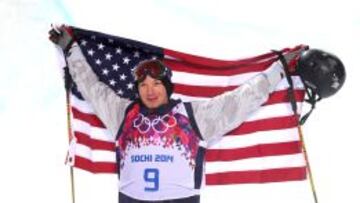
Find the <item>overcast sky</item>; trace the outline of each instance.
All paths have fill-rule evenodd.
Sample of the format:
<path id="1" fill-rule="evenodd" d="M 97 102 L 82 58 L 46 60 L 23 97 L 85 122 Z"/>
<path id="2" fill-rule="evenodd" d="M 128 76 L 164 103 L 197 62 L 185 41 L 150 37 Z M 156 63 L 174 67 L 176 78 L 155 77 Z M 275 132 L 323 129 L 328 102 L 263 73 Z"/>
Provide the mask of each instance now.
<path id="1" fill-rule="evenodd" d="M 65 93 L 54 46 L 47 40 L 47 32 L 52 22 L 60 22 L 142 41 L 180 51 L 216 58 L 231 59 L 257 55 L 271 50 L 305 44 L 331 52 L 338 56 L 345 63 L 347 74 L 346 83 L 339 93 L 328 99 L 321 101 L 303 128 L 320 202 L 324 203 L 353 202 L 360 202 L 357 185 L 360 181 L 359 151 L 359 103 L 358 76 L 360 72 L 359 51 L 360 21 L 359 6 L 353 1 L 306 0 L 298 1 L 262 1 L 258 0 L 238 1 L 225 0 L 219 1 L 204 0 L 190 1 L 179 0 L 171 1 L 160 0 L 136 1 L 90 1 L 82 0 L 73 1 L 69 0 L 0 0 L 0 119 L 1 129 L 0 156 L 1 163 L 0 174 L 0 202 L 70 202 L 69 170 L 64 164 L 67 146 Z M 99 192 L 93 184 L 116 184 L 116 179 L 95 177 L 76 172 L 78 203 L 104 200 L 104 196 L 92 195 Z M 110 187 L 105 195 L 110 197 L 111 201 L 116 200 L 116 187 Z"/>

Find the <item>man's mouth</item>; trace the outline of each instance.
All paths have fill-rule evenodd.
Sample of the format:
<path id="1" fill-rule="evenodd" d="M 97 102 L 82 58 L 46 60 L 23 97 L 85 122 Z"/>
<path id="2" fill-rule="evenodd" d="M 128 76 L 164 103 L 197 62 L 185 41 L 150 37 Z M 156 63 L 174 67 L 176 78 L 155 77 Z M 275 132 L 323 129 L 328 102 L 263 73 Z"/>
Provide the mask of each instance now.
<path id="1" fill-rule="evenodd" d="M 157 97 L 148 97 L 147 100 L 151 102 L 153 102 L 157 100 Z"/>

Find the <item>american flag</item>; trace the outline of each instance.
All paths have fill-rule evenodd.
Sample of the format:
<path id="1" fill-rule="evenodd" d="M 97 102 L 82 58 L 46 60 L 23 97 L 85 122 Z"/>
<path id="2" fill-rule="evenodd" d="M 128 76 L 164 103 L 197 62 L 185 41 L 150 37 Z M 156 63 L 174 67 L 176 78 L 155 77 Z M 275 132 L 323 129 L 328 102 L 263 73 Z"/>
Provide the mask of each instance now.
<path id="1" fill-rule="evenodd" d="M 230 61 L 220 60 L 197 56 L 159 47 L 136 41 L 78 28 L 72 27 L 75 39 L 80 46 L 83 54 L 98 77 L 111 88 L 121 97 L 132 99 L 136 97 L 134 90 L 134 79 L 132 72 L 134 66 L 144 59 L 155 58 L 162 60 L 165 64 L 173 70 L 173 80 L 175 87 L 173 98 L 180 98 L 184 101 L 205 100 L 233 89 L 265 69 L 278 60 L 277 54 L 271 52 L 250 58 Z M 289 87 L 288 82 L 284 79 L 270 96 L 268 100 L 259 110 L 255 112 L 240 126 L 233 130 L 209 148 L 206 155 L 206 185 L 214 185 L 300 181 L 306 179 L 306 165 L 302 150 L 298 127 L 297 117 L 292 110 L 287 91 Z M 76 89 L 76 84 L 72 85 L 71 92 L 72 131 L 73 135 L 69 150 L 68 163 L 78 168 L 95 173 L 116 173 L 115 166 L 115 145 L 109 132 L 95 114 L 91 106 Z M 304 99 L 304 87 L 298 75 L 292 75 L 295 96 L 298 107 L 298 114 L 301 114 L 301 106 Z M 304 46 L 298 46 L 281 50 L 283 54 L 296 53 Z M 289 65 L 294 66 L 294 59 Z"/>

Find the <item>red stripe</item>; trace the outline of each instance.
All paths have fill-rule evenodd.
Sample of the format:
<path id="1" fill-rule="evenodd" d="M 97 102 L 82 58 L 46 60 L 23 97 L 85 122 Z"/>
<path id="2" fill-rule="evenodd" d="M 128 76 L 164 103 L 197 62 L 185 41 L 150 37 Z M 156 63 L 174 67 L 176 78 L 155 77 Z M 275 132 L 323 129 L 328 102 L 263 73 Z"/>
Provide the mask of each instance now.
<path id="1" fill-rule="evenodd" d="M 205 75 L 224 76 L 231 76 L 245 73 L 258 72 L 264 71 L 266 69 L 276 60 L 272 59 L 271 61 L 265 61 L 260 63 L 248 64 L 244 66 L 225 67 L 219 68 L 213 68 L 206 66 L 202 66 L 195 64 L 187 64 L 182 61 L 173 60 L 169 59 L 164 59 L 163 62 L 174 71 L 192 73 Z"/>
<path id="2" fill-rule="evenodd" d="M 206 174 L 206 185 L 222 185 L 233 184 L 256 183 L 261 183 L 276 182 L 291 181 L 306 180 L 306 166 L 302 167 L 285 168 L 277 169 L 262 170 L 250 171 L 239 171 L 219 173 L 210 174 Z"/>
<path id="3" fill-rule="evenodd" d="M 77 139 L 77 143 L 84 145 L 92 149 L 93 150 L 100 150 L 115 151 L 115 142 L 111 142 L 99 140 L 93 139 L 88 135 L 80 132 L 75 131 L 75 136 Z"/>
<path id="4" fill-rule="evenodd" d="M 93 114 L 84 113 L 80 111 L 74 107 L 71 108 L 73 116 L 73 117 L 77 119 L 82 120 L 86 122 L 92 126 L 101 128 L 105 128 L 104 124 L 101 121 L 98 117 Z"/>
<path id="5" fill-rule="evenodd" d="M 185 53 L 168 49 L 164 49 L 163 51 L 164 55 L 182 62 L 182 63 L 191 64 L 195 64 L 201 66 L 205 66 L 209 68 L 225 68 L 237 66 L 248 65 L 254 63 L 258 63 L 258 62 L 271 59 L 272 60 L 277 58 L 277 54 L 273 52 L 271 52 L 257 56 L 254 57 L 237 60 L 222 60 L 199 56 Z M 288 54 L 286 53 L 294 52 L 304 47 L 302 44 L 291 49 L 290 48 L 286 48 L 282 50 L 281 50 L 283 54 Z"/>
<path id="6" fill-rule="evenodd" d="M 222 93 L 228 91 L 230 91 L 236 88 L 236 86 L 220 87 L 213 87 L 201 86 L 187 85 L 179 84 L 175 84 L 174 91 L 176 93 L 188 96 L 197 97 L 214 97 L 221 94 Z"/>
<path id="7" fill-rule="evenodd" d="M 239 160 L 254 157 L 276 156 L 277 155 L 287 155 L 292 154 L 301 153 L 301 145 L 299 141 L 294 141 L 292 142 L 277 143 L 267 144 L 261 144 L 253 146 L 241 148 L 225 149 L 211 149 L 207 150 L 206 155 L 206 161 L 228 161 Z"/>
<path id="8" fill-rule="evenodd" d="M 272 104 L 285 102 L 289 102 L 289 99 L 287 90 L 282 90 L 280 91 L 276 91 L 269 95 L 269 98 L 267 102 L 262 105 L 268 105 Z M 294 93 L 295 98 L 296 102 L 304 102 L 305 90 L 295 90 Z"/>
<path id="9" fill-rule="evenodd" d="M 225 92 L 233 90 L 240 86 L 235 86 L 217 87 L 205 86 L 187 85 L 175 83 L 174 92 L 183 95 L 195 97 L 200 97 L 211 98 L 221 94 Z M 270 99 L 273 95 L 273 94 L 277 95 L 281 94 L 283 98 L 287 98 L 287 92 L 282 90 L 281 91 L 277 91 L 272 93 L 270 96 Z M 304 90 L 295 90 L 295 95 L 298 99 L 299 98 L 303 97 L 304 93 Z M 283 101 L 287 101 L 289 100 L 285 100 Z"/>
<path id="10" fill-rule="evenodd" d="M 238 127 L 226 134 L 231 135 L 241 135 L 255 132 L 260 131 L 275 130 L 291 128 L 298 126 L 298 120 L 297 116 L 294 115 L 288 116 L 270 118 L 253 121 L 245 122 Z"/>
<path id="11" fill-rule="evenodd" d="M 168 49 L 164 49 L 163 54 L 164 52 L 164 56 L 168 56 L 170 59 L 173 58 L 184 63 L 201 65 L 202 66 L 206 66 L 212 68 L 219 68 L 230 67 L 254 63 L 264 60 L 270 59 L 276 57 L 276 54 L 272 53 L 272 52 L 250 58 L 237 60 L 223 60 L 210 58 L 191 54 L 189 54 L 177 51 Z"/>
<path id="12" fill-rule="evenodd" d="M 93 173 L 115 173 L 117 172 L 116 168 L 117 168 L 115 163 L 111 162 L 94 162 L 88 159 L 82 157 L 76 156 L 75 157 L 75 167 L 81 168 L 81 169 L 92 172 Z"/>

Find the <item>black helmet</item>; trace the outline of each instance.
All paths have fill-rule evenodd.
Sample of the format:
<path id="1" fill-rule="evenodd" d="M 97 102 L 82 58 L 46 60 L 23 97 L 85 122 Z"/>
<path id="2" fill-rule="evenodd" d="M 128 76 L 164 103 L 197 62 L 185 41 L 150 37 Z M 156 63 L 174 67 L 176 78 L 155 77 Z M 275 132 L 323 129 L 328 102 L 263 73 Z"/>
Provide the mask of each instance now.
<path id="1" fill-rule="evenodd" d="M 310 89 L 320 98 L 325 98 L 331 96 L 337 92 L 342 86 L 345 80 L 346 75 L 345 73 L 345 69 L 342 63 L 339 58 L 332 54 L 316 49 L 310 49 L 303 52 L 300 56 L 298 61 L 298 65 L 297 70 L 306 87 Z"/>
<path id="2" fill-rule="evenodd" d="M 332 54 L 316 49 L 310 49 L 305 51 L 301 54 L 297 64 L 297 72 L 300 76 L 305 86 L 306 93 L 308 97 L 305 101 L 311 104 L 311 110 L 302 117 L 300 121 L 300 125 L 304 124 L 311 113 L 314 110 L 316 102 L 322 99 L 333 95 L 341 88 L 344 83 L 346 75 L 345 73 L 345 69 L 342 63 L 339 58 Z"/>

